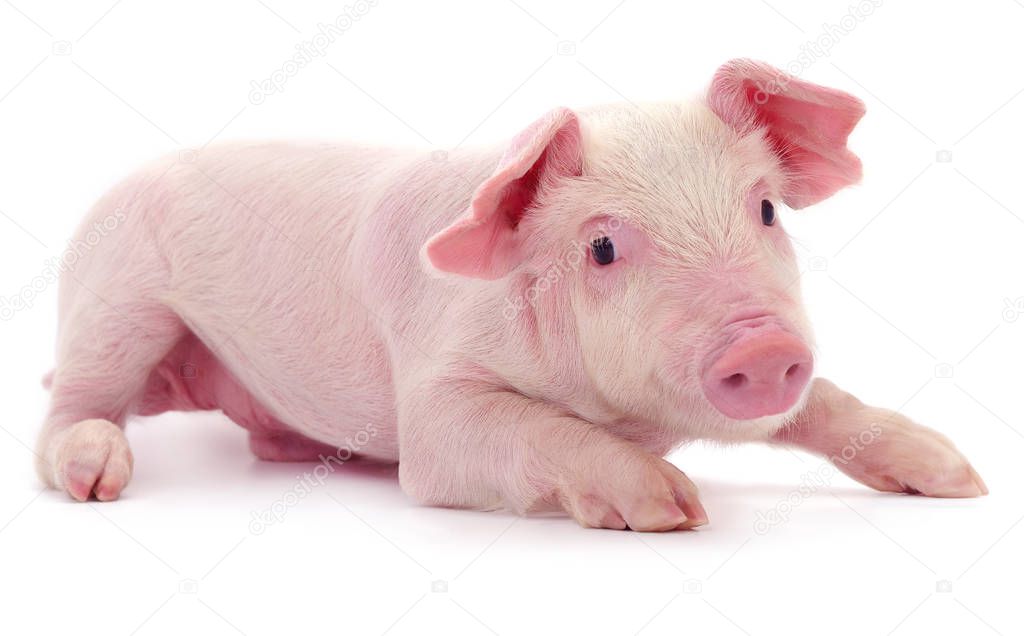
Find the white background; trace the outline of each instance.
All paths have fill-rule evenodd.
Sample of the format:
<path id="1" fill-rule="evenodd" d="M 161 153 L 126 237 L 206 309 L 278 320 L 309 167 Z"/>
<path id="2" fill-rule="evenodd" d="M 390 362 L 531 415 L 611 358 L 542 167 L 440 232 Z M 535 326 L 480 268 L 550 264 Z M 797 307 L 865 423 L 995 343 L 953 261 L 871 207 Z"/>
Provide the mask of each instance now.
<path id="1" fill-rule="evenodd" d="M 819 335 L 819 371 L 866 401 L 897 409 L 951 436 L 991 486 L 987 499 L 946 501 L 875 493 L 840 476 L 803 498 L 793 490 L 823 463 L 807 455 L 758 447 L 690 448 L 672 457 L 700 485 L 712 524 L 697 532 L 654 535 L 581 529 L 566 518 L 537 518 L 420 508 L 401 494 L 393 470 L 347 465 L 254 534 L 251 515 L 283 501 L 309 466 L 260 464 L 247 451 L 244 432 L 218 414 L 169 414 L 128 426 L 137 464 L 134 479 L 120 502 L 77 504 L 37 483 L 31 450 L 47 400 L 38 380 L 52 364 L 56 287 L 46 286 L 0 324 L 1 376 L 7 414 L 0 427 L 0 632 L 13 633 L 178 634 L 421 633 L 433 628 L 459 633 L 934 634 L 1022 634 L 1020 567 L 1024 553 L 1020 467 L 1024 444 L 1021 354 L 1024 349 L 1024 199 L 1020 194 L 1024 107 L 1024 7 L 1010 0 L 970 3 L 884 2 L 846 34 L 834 29 L 850 11 L 849 2 L 737 1 L 684 9 L 682 3 L 640 0 L 551 3 L 534 0 L 437 3 L 382 0 L 259 106 L 249 102 L 251 82 L 266 79 L 345 5 L 281 0 L 3 2 L 0 10 L 0 297 L 23 298 L 95 198 L 142 161 L 223 138 L 342 138 L 444 149 L 508 137 L 549 107 L 698 96 L 719 63 L 744 55 L 786 67 L 814 40 L 831 48 L 791 67 L 805 79 L 841 88 L 864 98 L 869 110 L 850 143 L 865 162 L 865 182 L 808 211 L 784 213 L 783 222 L 797 242 L 808 308 Z M 786 522 L 756 534 L 755 520 L 793 495 Z"/>

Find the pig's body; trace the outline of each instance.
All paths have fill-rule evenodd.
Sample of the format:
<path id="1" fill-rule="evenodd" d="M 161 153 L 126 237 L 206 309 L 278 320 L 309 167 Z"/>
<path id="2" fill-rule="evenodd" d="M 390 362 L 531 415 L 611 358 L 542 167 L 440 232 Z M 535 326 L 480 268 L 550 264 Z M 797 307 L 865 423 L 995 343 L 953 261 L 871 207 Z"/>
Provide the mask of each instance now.
<path id="1" fill-rule="evenodd" d="M 798 300 L 796 259 L 773 214 L 772 198 L 803 208 L 859 178 L 860 164 L 844 144 L 863 107 L 851 96 L 773 74 L 765 66 L 740 61 L 720 69 L 706 102 L 652 107 L 611 106 L 577 114 L 562 108 L 535 122 L 506 146 L 439 157 L 428 153 L 325 144 L 231 144 L 201 150 L 195 159 L 159 161 L 118 186 L 98 203 L 75 239 L 91 245 L 62 280 L 58 345 L 51 410 L 39 442 L 43 479 L 79 498 L 115 499 L 129 480 L 132 459 L 121 428 L 129 415 L 218 408 L 249 431 L 252 451 L 265 460 L 313 460 L 343 451 L 400 464 L 401 486 L 417 500 L 438 505 L 529 510 L 563 508 L 586 526 L 659 530 L 696 527 L 707 521 L 692 482 L 660 457 L 686 439 L 761 440 L 792 444 L 831 457 L 848 474 L 878 489 L 969 497 L 985 492 L 979 477 L 947 440 L 901 416 L 865 406 L 823 380 L 811 382 L 811 335 Z M 867 431 L 874 435 L 855 461 L 845 459 L 848 442 Z M 103 239 L 88 240 L 102 226 Z"/>
<path id="2" fill-rule="evenodd" d="M 422 271 L 419 252 L 423 242 L 459 217 L 502 153 L 476 150 L 440 157 L 428 152 L 370 149 L 345 144 L 223 144 L 204 150 L 199 158 L 183 164 L 176 157 L 161 161 L 123 183 L 98 205 L 82 227 L 83 232 L 118 208 L 126 217 L 72 274 L 76 280 L 132 306 L 155 301 L 181 319 L 180 333 L 147 381 L 138 410 L 144 416 L 171 410 L 221 410 L 256 437 L 282 437 L 294 432 L 325 445 L 320 451 L 353 446 L 353 435 L 371 428 L 374 436 L 355 450 L 374 459 L 398 461 L 396 385 L 411 386 L 448 365 L 461 366 L 469 377 L 489 377 L 534 397 L 565 404 L 662 455 L 685 438 L 686 429 L 667 432 L 658 421 L 642 427 L 587 401 L 596 392 L 580 378 L 570 377 L 568 344 L 523 340 L 520 320 L 482 321 L 478 318 L 500 316 L 518 292 L 510 285 L 446 280 Z M 74 337 L 81 325 L 65 320 L 68 337 Z M 64 294 L 82 294 L 76 284 L 65 284 Z M 764 430 L 751 428 L 749 438 L 764 437 Z M 140 282 L 138 267 L 153 267 Z M 142 262 L 132 262 L 140 251 L 148 252 Z"/>

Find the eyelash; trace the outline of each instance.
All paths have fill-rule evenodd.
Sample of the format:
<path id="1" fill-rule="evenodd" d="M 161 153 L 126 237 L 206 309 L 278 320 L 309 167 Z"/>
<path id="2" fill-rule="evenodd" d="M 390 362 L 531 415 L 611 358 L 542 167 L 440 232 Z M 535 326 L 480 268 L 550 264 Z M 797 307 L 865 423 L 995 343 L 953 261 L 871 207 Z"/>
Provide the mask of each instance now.
<path id="1" fill-rule="evenodd" d="M 596 264 L 600 266 L 606 266 L 617 260 L 617 256 L 613 242 L 607 235 L 591 240 L 590 248 L 591 256 Z"/>

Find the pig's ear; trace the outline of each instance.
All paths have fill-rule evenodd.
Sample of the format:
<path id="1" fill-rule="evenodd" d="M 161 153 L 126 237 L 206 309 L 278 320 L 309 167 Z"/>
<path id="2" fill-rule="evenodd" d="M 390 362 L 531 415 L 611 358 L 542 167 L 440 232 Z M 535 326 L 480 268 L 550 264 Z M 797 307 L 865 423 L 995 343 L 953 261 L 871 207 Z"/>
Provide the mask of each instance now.
<path id="1" fill-rule="evenodd" d="M 801 208 L 819 202 L 844 187 L 861 180 L 861 162 L 846 146 L 848 136 L 865 111 L 864 104 L 857 98 L 844 92 L 802 81 L 768 65 L 750 60 L 732 60 L 719 68 L 712 81 L 707 97 L 710 108 L 724 121 L 742 133 L 764 129 L 768 141 L 780 159 L 787 176 L 783 199 L 791 208 Z"/>
<path id="2" fill-rule="evenodd" d="M 436 269 L 469 277 L 491 280 L 503 277 L 523 261 L 527 255 L 518 227 L 523 218 L 535 204 L 539 190 L 557 179 L 581 175 L 582 161 L 580 130 L 576 114 L 565 108 L 552 111 L 532 124 L 514 138 L 492 175 L 478 187 L 473 196 L 468 212 L 448 227 L 428 240 L 423 249 L 424 258 Z"/>

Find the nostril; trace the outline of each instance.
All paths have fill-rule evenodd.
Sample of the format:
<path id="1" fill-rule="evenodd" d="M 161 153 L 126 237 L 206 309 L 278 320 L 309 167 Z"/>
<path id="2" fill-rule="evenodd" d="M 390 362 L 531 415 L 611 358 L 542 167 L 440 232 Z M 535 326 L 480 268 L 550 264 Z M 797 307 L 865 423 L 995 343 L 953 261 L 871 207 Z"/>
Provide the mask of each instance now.
<path id="1" fill-rule="evenodd" d="M 812 375 L 813 359 L 808 348 L 799 338 L 780 329 L 763 327 L 753 332 L 741 334 L 710 360 L 701 377 L 703 392 L 713 407 L 730 419 L 749 420 L 783 413 L 797 404 Z"/>
<path id="2" fill-rule="evenodd" d="M 748 379 L 747 376 L 741 373 L 736 373 L 723 379 L 722 383 L 726 388 L 733 389 L 738 389 L 745 385 Z"/>

